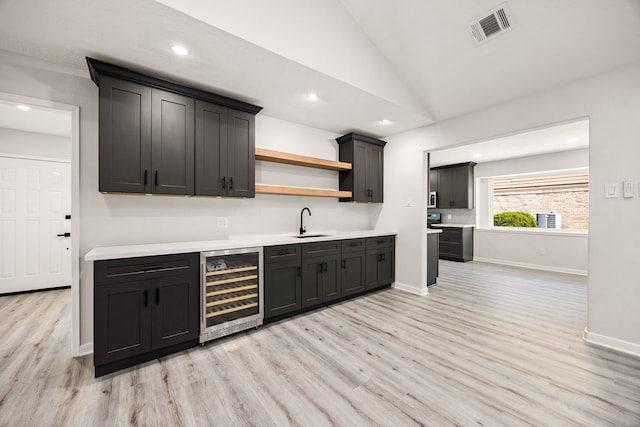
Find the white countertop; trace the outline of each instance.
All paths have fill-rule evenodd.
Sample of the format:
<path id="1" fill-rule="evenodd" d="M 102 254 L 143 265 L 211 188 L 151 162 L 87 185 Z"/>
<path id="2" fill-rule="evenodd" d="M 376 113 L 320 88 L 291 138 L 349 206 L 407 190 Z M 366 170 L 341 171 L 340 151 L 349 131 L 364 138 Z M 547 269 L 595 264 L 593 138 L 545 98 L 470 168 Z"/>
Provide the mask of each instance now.
<path id="1" fill-rule="evenodd" d="M 320 232 L 308 231 L 307 235 L 323 234 L 325 236 L 302 238 L 296 238 L 294 233 L 286 234 L 231 237 L 227 239 L 204 241 L 195 241 L 116 246 L 94 248 L 84 255 L 84 261 L 91 261 L 148 256 L 161 255 L 231 249 L 302 243 L 307 243 L 337 240 L 372 237 L 390 235 L 397 235 L 396 231 L 363 230 L 359 231 L 339 232 Z"/>
<path id="2" fill-rule="evenodd" d="M 435 227 L 445 227 L 464 228 L 475 227 L 475 225 L 473 224 L 461 224 L 445 223 L 441 223 L 439 224 L 433 224 L 430 226 Z"/>
<path id="3" fill-rule="evenodd" d="M 441 233 L 444 231 L 435 229 L 429 229 L 428 227 L 427 232 L 427 234 L 436 234 Z"/>

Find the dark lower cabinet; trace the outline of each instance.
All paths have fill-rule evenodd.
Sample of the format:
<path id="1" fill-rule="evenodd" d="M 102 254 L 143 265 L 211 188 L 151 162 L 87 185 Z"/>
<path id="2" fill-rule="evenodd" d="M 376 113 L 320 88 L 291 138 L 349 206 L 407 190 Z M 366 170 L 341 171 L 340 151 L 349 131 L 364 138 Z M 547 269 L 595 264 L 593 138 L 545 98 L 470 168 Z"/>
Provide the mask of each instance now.
<path id="1" fill-rule="evenodd" d="M 439 274 L 439 233 L 427 233 L 427 286 L 435 285 Z"/>
<path id="2" fill-rule="evenodd" d="M 374 237 L 366 239 L 366 259 L 365 286 L 367 290 L 373 289 L 391 284 L 395 279 L 395 236 L 385 236 L 383 237 Z"/>
<path id="3" fill-rule="evenodd" d="M 265 319 L 279 317 L 302 309 L 302 284 L 301 245 L 296 244 L 294 245 L 287 245 L 267 247 L 264 250 L 264 289 Z"/>
<path id="4" fill-rule="evenodd" d="M 331 301 L 341 297 L 341 277 L 340 273 L 341 255 L 341 241 L 330 241 L 328 242 L 311 243 L 303 245 L 302 266 L 302 304 L 303 308 L 312 306 Z"/>
<path id="5" fill-rule="evenodd" d="M 199 253 L 98 261 L 94 265 L 94 362 L 96 377 L 190 347 L 198 344 L 200 310 Z"/>
<path id="6" fill-rule="evenodd" d="M 365 239 L 351 239 L 342 241 L 341 279 L 342 289 L 342 295 L 345 296 L 361 293 L 365 290 L 365 274 L 366 270 L 365 265 Z"/>
<path id="7" fill-rule="evenodd" d="M 439 255 L 440 259 L 462 262 L 473 261 L 473 227 L 439 227 L 442 231 L 439 237 Z"/>

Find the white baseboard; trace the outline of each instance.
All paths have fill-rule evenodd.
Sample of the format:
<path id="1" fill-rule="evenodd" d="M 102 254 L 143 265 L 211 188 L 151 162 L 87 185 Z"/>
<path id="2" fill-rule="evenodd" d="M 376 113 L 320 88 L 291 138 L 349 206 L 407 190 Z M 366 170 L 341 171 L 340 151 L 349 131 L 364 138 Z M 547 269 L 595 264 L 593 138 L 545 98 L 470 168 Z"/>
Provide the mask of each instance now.
<path id="1" fill-rule="evenodd" d="M 548 271 L 571 274 L 586 276 L 589 274 L 586 270 L 572 269 L 553 266 L 518 262 L 496 259 L 489 258 L 479 257 L 474 256 L 473 261 L 504 265 L 523 268 Z"/>
<path id="2" fill-rule="evenodd" d="M 625 341 L 615 338 L 591 332 L 590 333 L 586 327 L 583 334 L 583 339 L 588 343 L 625 353 L 633 356 L 640 357 L 640 344 Z"/>
<path id="3" fill-rule="evenodd" d="M 422 296 L 426 295 L 429 293 L 427 288 L 426 286 L 422 287 L 417 287 L 402 283 L 396 282 L 394 282 L 392 286 L 393 288 L 410 293 Z"/>
<path id="4" fill-rule="evenodd" d="M 90 343 L 86 343 L 81 345 L 80 344 L 78 357 L 80 357 L 88 355 L 93 353 L 93 344 L 91 341 Z"/>

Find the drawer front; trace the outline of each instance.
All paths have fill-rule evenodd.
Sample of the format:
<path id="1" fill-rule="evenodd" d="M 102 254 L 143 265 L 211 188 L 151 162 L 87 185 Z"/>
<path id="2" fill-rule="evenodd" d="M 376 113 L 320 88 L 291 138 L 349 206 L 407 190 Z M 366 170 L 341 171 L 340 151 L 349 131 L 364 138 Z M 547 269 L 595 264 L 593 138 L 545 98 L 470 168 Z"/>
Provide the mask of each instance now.
<path id="1" fill-rule="evenodd" d="M 308 243 L 302 245 L 303 256 L 315 256 L 332 255 L 339 254 L 341 250 L 341 241 L 329 241 L 327 242 Z"/>
<path id="2" fill-rule="evenodd" d="M 394 246 L 395 236 L 382 236 L 378 237 L 370 237 L 366 239 L 366 249 L 368 250 L 389 247 Z"/>
<path id="3" fill-rule="evenodd" d="M 457 228 L 442 228 L 443 232 L 440 235 L 440 241 L 443 242 L 462 243 L 462 230 Z"/>
<path id="4" fill-rule="evenodd" d="M 462 245 L 454 243 L 448 243 L 440 241 L 439 248 L 439 255 L 441 256 L 462 257 Z"/>
<path id="5" fill-rule="evenodd" d="M 364 251 L 365 249 L 365 238 L 359 239 L 353 239 L 343 240 L 341 248 L 343 253 L 351 252 Z"/>
<path id="6" fill-rule="evenodd" d="M 264 259 L 265 263 L 271 262 L 288 261 L 294 259 L 299 259 L 301 252 L 301 244 L 292 244 L 290 245 L 286 245 L 272 246 L 264 247 Z"/>
<path id="7" fill-rule="evenodd" d="M 199 272 L 199 267 L 200 253 L 187 253 L 185 254 L 179 254 L 109 260 L 96 261 L 94 264 L 94 285 L 101 285 L 119 283 L 124 281 L 153 279 L 157 277 L 166 277 L 174 275 L 179 275 L 187 273 L 195 273 Z"/>

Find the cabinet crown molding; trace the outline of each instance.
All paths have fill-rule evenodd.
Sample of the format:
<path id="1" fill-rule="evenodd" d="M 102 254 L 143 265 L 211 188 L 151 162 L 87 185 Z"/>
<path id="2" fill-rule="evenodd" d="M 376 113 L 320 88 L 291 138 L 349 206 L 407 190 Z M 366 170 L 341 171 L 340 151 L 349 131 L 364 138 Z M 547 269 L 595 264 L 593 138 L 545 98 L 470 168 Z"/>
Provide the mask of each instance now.
<path id="1" fill-rule="evenodd" d="M 255 115 L 262 110 L 262 107 L 251 104 L 221 95 L 215 94 L 214 93 L 151 76 L 126 68 L 88 57 L 86 59 L 92 81 L 99 87 L 101 75 L 106 75 L 146 85 L 152 87 L 165 90 L 190 97 Z"/>
<path id="2" fill-rule="evenodd" d="M 350 133 L 337 138 L 336 140 L 338 144 L 342 144 L 354 140 L 365 142 L 371 144 L 377 145 L 383 147 L 387 144 L 387 142 L 371 137 L 355 133 Z"/>

